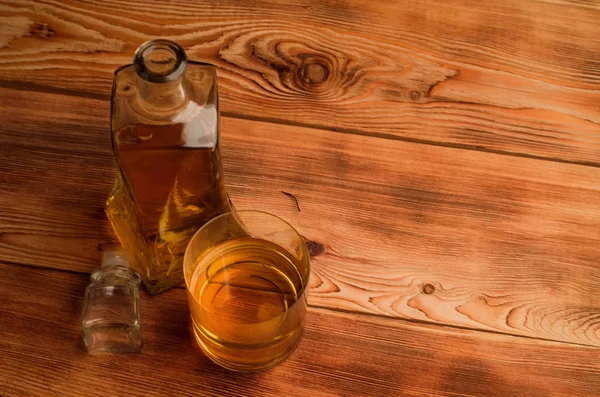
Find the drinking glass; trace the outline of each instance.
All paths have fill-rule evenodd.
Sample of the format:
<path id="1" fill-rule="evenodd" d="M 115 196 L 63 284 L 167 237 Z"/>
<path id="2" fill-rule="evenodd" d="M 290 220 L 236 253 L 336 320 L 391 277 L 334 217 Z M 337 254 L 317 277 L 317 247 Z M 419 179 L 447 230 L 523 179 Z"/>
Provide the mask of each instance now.
<path id="1" fill-rule="evenodd" d="M 192 237 L 185 253 L 184 262 L 184 274 L 195 337 L 205 354 L 218 364 L 228 369 L 240 371 L 253 371 L 269 368 L 281 362 L 294 351 L 302 335 L 306 308 L 306 292 L 310 271 L 310 259 L 304 240 L 292 226 L 276 216 L 260 211 L 235 211 L 218 216 L 207 223 Z"/>

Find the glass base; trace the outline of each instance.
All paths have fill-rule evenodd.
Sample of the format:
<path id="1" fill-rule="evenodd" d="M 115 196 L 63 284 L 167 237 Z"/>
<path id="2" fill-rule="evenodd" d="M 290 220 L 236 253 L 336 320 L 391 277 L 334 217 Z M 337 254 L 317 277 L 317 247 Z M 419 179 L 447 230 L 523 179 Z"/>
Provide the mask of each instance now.
<path id="1" fill-rule="evenodd" d="M 132 353 L 139 352 L 142 347 L 142 341 L 140 327 L 121 323 L 112 323 L 98 324 L 98 323 L 91 326 L 82 328 L 84 342 L 89 353 Z"/>
<path id="2" fill-rule="evenodd" d="M 233 362 L 217 355 L 211 351 L 211 346 L 207 345 L 208 337 L 206 341 L 201 335 L 201 331 L 199 331 L 191 319 L 192 327 L 192 332 L 203 353 L 212 361 L 216 364 L 226 369 L 237 372 L 256 372 L 268 370 L 276 366 L 288 358 L 296 349 L 302 337 L 303 331 L 303 326 L 298 330 L 290 338 L 288 342 L 288 348 L 283 350 L 275 348 L 271 349 L 256 349 L 255 354 L 250 351 L 255 350 L 250 346 L 243 349 L 228 347 L 225 345 L 219 347 L 222 349 L 227 349 L 236 350 L 240 357 L 264 356 L 270 350 L 275 355 L 266 359 L 258 360 L 254 358 L 249 360 Z"/>

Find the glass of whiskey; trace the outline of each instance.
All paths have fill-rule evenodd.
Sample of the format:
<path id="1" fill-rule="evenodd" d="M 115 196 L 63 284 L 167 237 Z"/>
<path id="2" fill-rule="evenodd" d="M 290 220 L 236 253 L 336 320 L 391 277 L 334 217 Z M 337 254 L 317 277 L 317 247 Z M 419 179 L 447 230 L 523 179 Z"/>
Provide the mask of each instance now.
<path id="1" fill-rule="evenodd" d="M 257 211 L 237 211 L 218 216 L 203 226 L 191 239 L 184 256 L 184 272 L 194 336 L 205 354 L 219 365 L 232 370 L 243 371 L 257 371 L 277 365 L 294 351 L 302 335 L 307 303 L 306 292 L 310 271 L 310 260 L 305 242 L 295 229 L 282 219 L 268 213 Z"/>

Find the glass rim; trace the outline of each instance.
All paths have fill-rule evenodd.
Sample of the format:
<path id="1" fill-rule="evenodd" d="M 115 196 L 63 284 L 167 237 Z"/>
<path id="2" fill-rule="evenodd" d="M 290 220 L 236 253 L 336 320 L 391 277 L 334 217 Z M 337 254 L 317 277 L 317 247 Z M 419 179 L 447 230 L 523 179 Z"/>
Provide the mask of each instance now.
<path id="1" fill-rule="evenodd" d="M 308 288 L 308 284 L 310 279 L 311 268 L 310 263 L 310 257 L 305 239 L 290 223 L 278 216 L 268 212 L 260 210 L 247 209 L 245 210 L 234 210 L 219 215 L 213 218 L 198 229 L 190 239 L 185 250 L 184 254 L 183 269 L 185 286 L 188 293 L 191 289 L 189 284 L 190 284 L 192 277 L 190 274 L 190 281 L 186 275 L 187 261 L 189 250 L 190 252 L 193 240 L 205 229 L 218 220 L 229 216 L 234 217 L 239 213 L 252 213 L 266 215 L 281 222 L 292 230 L 300 240 L 303 253 L 308 259 L 307 273 L 304 280 L 303 275 L 299 273 L 303 285 L 302 292 L 299 296 L 297 301 L 292 304 L 286 311 L 287 312 L 298 303 L 299 299 L 305 299 Z M 197 301 L 198 304 L 202 306 L 201 302 Z M 192 273 L 196 271 L 194 267 Z"/>

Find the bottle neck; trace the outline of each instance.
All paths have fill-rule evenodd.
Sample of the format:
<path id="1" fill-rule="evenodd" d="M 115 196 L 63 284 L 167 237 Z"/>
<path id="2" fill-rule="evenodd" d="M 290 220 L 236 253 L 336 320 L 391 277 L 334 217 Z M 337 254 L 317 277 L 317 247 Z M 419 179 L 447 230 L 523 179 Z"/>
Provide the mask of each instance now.
<path id="1" fill-rule="evenodd" d="M 112 249 L 104 252 L 103 254 L 101 267 L 95 270 L 91 275 L 91 281 L 97 283 L 111 285 L 127 283 L 131 283 L 140 284 L 140 276 L 133 270 L 129 267 L 130 263 L 127 253 L 121 249 Z"/>
<path id="2" fill-rule="evenodd" d="M 136 51 L 133 62 L 134 68 L 138 77 L 137 85 L 139 98 L 145 107 L 158 111 L 164 111 L 184 106 L 187 101 L 187 93 L 184 73 L 187 63 L 187 58 L 183 48 L 176 43 L 168 40 L 153 40 L 144 44 Z"/>
<path id="3" fill-rule="evenodd" d="M 171 81 L 160 83 L 156 83 L 150 82 L 138 76 L 138 82 L 137 84 L 139 97 L 146 107 L 163 110 L 167 110 L 181 107 L 186 104 L 188 96 L 183 76 L 181 76 Z"/>

